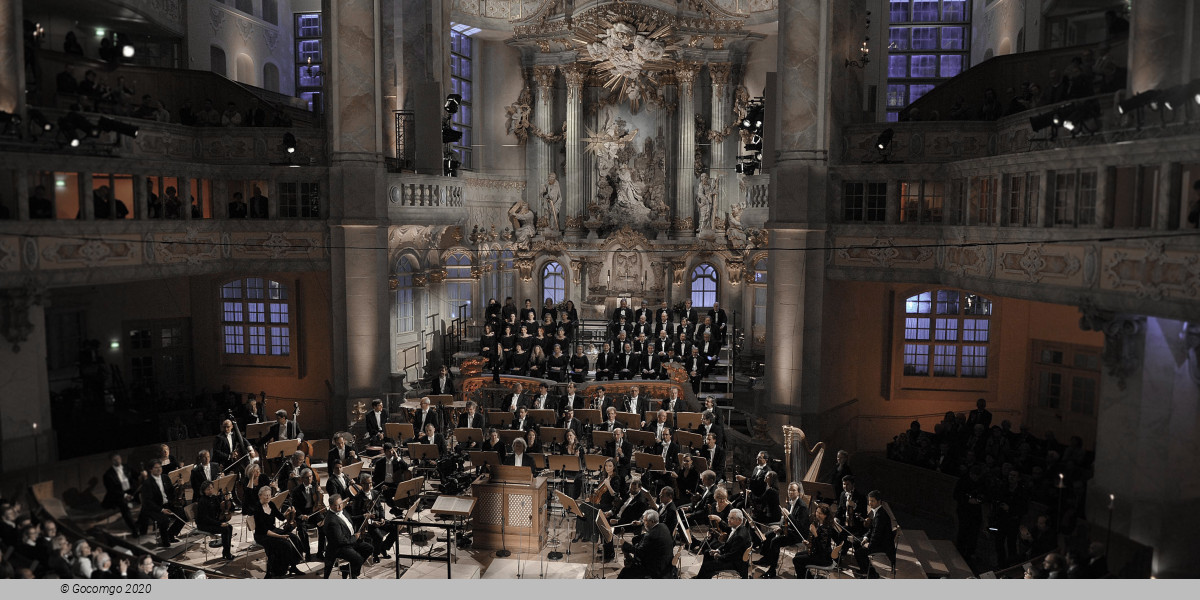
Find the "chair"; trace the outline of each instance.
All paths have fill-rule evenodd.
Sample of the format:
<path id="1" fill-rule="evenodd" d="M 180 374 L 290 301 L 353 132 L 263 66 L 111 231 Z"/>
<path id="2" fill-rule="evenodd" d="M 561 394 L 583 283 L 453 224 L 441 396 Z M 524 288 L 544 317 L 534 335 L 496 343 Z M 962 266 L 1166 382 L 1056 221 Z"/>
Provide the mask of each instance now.
<path id="1" fill-rule="evenodd" d="M 202 538 L 205 557 L 205 562 L 209 561 L 210 547 L 209 542 L 211 538 L 220 538 L 220 534 L 216 534 L 199 529 L 196 525 L 196 520 L 195 516 L 197 503 L 193 502 L 184 507 L 184 511 L 187 518 L 193 529 L 184 537 L 189 537 L 197 534 Z"/>
<path id="2" fill-rule="evenodd" d="M 832 548 L 831 554 L 832 560 L 831 564 L 827 566 L 809 565 L 805 576 L 807 578 L 827 578 L 836 573 L 840 573 L 839 559 L 846 542 L 845 541 Z"/>
<path id="3" fill-rule="evenodd" d="M 717 572 L 713 577 L 715 579 L 732 579 L 736 578 L 745 579 L 749 579 L 748 571 L 748 567 L 752 551 L 752 547 L 748 547 L 743 554 L 736 570 L 732 570 L 728 569 Z"/>

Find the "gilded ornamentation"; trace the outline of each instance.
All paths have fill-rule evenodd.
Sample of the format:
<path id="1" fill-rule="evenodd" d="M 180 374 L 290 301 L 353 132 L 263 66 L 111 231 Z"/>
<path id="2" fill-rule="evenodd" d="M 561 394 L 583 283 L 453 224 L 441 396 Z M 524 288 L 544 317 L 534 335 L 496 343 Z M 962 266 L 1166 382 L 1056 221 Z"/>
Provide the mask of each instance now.
<path id="1" fill-rule="evenodd" d="M 527 282 L 532 281 L 533 278 L 532 273 L 534 262 L 533 257 L 522 257 L 514 260 L 514 264 L 517 268 L 522 281 Z"/>
<path id="2" fill-rule="evenodd" d="M 447 272 L 445 268 L 436 268 L 428 271 L 429 283 L 433 285 L 441 284 L 445 279 L 447 275 Z"/>
<path id="3" fill-rule="evenodd" d="M 617 91 L 630 102 L 631 109 L 636 110 L 638 104 L 654 96 L 662 73 L 672 68 L 675 54 L 679 49 L 672 19 L 659 19 L 659 13 L 646 13 L 645 19 L 611 10 L 605 10 L 605 14 L 594 20 L 589 19 L 576 21 L 573 31 L 576 43 L 587 50 L 587 59 L 595 63 L 595 69 L 608 75 L 603 85 L 606 89 Z"/>

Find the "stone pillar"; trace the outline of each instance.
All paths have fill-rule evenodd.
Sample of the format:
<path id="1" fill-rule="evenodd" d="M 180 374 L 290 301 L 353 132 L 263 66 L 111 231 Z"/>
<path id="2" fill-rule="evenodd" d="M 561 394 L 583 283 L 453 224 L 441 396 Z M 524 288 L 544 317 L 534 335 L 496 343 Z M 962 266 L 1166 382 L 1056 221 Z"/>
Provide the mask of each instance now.
<path id="1" fill-rule="evenodd" d="M 736 151 L 732 156 L 728 152 L 731 143 L 740 137 L 733 133 L 721 140 L 711 138 L 709 171 L 710 178 L 717 177 L 719 192 L 713 210 L 713 217 L 718 233 L 725 229 L 724 222 L 727 216 L 732 199 L 736 196 L 737 184 L 734 166 L 736 159 Z M 711 107 L 710 130 L 719 132 L 724 129 L 729 118 L 730 108 L 727 100 L 732 67 L 731 63 L 712 63 L 708 65 L 711 81 Z"/>
<path id="2" fill-rule="evenodd" d="M 583 127 L 582 92 L 588 69 L 581 64 L 577 63 L 562 69 L 567 86 L 567 114 L 565 184 L 565 221 L 568 236 L 580 236 L 583 231 L 582 223 L 586 216 L 587 204 L 585 200 L 585 170 L 583 166 L 583 153 L 581 141 Z"/>
<path id="3" fill-rule="evenodd" d="M 330 155 L 330 258 L 332 346 L 329 357 L 333 365 L 333 390 L 327 418 L 336 428 L 346 424 L 353 399 L 375 397 L 387 388 L 390 373 L 388 296 L 386 170 L 383 161 L 384 100 L 381 88 L 381 11 L 378 0 L 322 0 L 329 42 L 325 83 L 328 100 L 326 118 Z M 278 204 L 277 193 L 270 196 L 274 205 Z"/>
<path id="4" fill-rule="evenodd" d="M 1187 56 L 1194 57 L 1196 51 L 1184 46 L 1196 43 L 1194 39 L 1189 42 L 1187 29 L 1192 26 L 1184 16 L 1189 11 L 1181 5 L 1192 3 L 1181 3 L 1171 0 L 1140 0 L 1132 4 L 1128 53 L 1130 93 L 1138 93 L 1154 89 L 1164 89 L 1188 82 L 1189 74 L 1185 71 Z"/>
<path id="5" fill-rule="evenodd" d="M 771 175 L 769 215 L 766 225 L 772 250 L 768 259 L 768 293 L 773 305 L 767 313 L 768 346 L 766 350 L 768 391 L 772 410 L 795 425 L 801 416 L 811 417 L 820 410 L 821 316 L 825 252 L 805 249 L 824 247 L 825 239 L 828 140 L 827 127 L 830 29 L 829 0 L 780 0 L 779 5 L 779 72 L 776 98 L 771 99 L 777 107 L 778 120 L 766 134 L 775 136 L 777 153 Z M 803 422 L 806 432 L 819 430 L 819 422 Z M 811 434 L 820 440 L 819 432 Z"/>
<path id="6" fill-rule="evenodd" d="M 533 110 L 533 125 L 546 135 L 553 134 L 552 115 L 554 104 L 554 86 L 556 65 L 539 65 L 532 68 L 535 82 L 536 98 Z M 533 135 L 530 140 L 533 156 L 530 165 L 531 184 L 527 186 L 527 199 L 540 220 L 545 210 L 540 201 L 541 188 L 546 182 L 549 174 L 553 169 L 553 153 L 552 144 Z"/>
<path id="7" fill-rule="evenodd" d="M 211 186 L 211 195 L 210 202 L 212 206 L 213 219 L 226 219 L 229 217 L 228 210 L 228 204 L 231 200 L 228 188 L 228 181 L 224 179 L 217 179 L 212 181 Z"/>
<path id="8" fill-rule="evenodd" d="M 22 0 L 0 0 L 0 111 L 24 114 L 25 81 L 24 56 L 23 11 Z"/>
<path id="9" fill-rule="evenodd" d="M 1200 459 L 1194 449 L 1200 434 L 1197 418 L 1200 384 L 1191 373 L 1200 357 L 1200 330 L 1193 324 L 1162 318 L 1106 313 L 1084 307 L 1081 328 L 1105 333 L 1104 368 L 1099 390 L 1094 479 L 1088 484 L 1087 521 L 1097 528 L 1091 539 L 1104 542 L 1102 529 L 1108 525 L 1110 493 L 1113 497 L 1112 533 L 1155 548 L 1151 572 L 1159 577 L 1196 577 L 1197 570 L 1188 538 L 1178 533 L 1200 529 L 1200 517 L 1191 508 L 1200 497 L 1197 487 Z"/>
<path id="10" fill-rule="evenodd" d="M 83 220 L 91 221 L 95 219 L 93 196 L 93 183 L 92 172 L 78 172 L 79 214 Z"/>
<path id="11" fill-rule="evenodd" d="M 130 218 L 140 220 L 148 220 L 148 198 L 147 186 L 148 176 L 141 174 L 134 174 L 132 178 L 132 187 L 133 194 Z"/>
<path id="12" fill-rule="evenodd" d="M 677 149 L 676 190 L 675 215 L 674 223 L 677 234 L 682 237 L 690 237 L 694 235 L 696 225 L 693 220 L 695 200 L 695 185 L 694 160 L 696 144 L 694 93 L 694 84 L 700 65 L 693 63 L 682 63 L 675 72 L 678 83 L 679 103 L 677 114 L 679 118 L 679 133 Z"/>
<path id="13" fill-rule="evenodd" d="M 9 317 L 26 325 L 24 340 L 6 335 L 0 338 L 0 380 L 4 380 L 6 397 L 4 417 L 0 422 L 0 456 L 3 460 L 0 470 L 6 474 L 38 464 L 53 463 L 56 459 L 56 445 L 52 428 L 48 383 L 46 335 L 42 302 L 37 291 L 21 287 L 0 291 L 0 306 Z"/>
<path id="14" fill-rule="evenodd" d="M 28 197 L 32 195 L 28 171 L 21 169 L 14 172 L 14 193 L 15 203 L 14 207 L 18 219 L 22 221 L 26 221 L 30 219 L 30 215 Z"/>

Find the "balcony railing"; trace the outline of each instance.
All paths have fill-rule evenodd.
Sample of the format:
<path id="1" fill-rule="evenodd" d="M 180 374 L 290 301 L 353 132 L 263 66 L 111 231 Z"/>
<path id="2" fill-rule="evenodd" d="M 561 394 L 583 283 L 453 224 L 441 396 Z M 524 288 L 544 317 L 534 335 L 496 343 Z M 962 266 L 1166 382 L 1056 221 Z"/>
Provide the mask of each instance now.
<path id="1" fill-rule="evenodd" d="M 463 204 L 463 181 L 459 178 L 412 174 L 401 174 L 393 177 L 389 191 L 389 200 L 391 204 L 403 207 L 428 207 L 461 208 Z"/>

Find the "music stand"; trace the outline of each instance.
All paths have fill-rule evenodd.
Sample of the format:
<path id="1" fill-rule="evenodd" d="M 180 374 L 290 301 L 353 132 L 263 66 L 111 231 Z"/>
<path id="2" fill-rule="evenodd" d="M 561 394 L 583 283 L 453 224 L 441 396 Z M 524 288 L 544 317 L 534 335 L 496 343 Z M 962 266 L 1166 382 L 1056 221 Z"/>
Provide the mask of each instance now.
<path id="1" fill-rule="evenodd" d="M 657 414 L 658 410 L 656 409 L 654 410 L 648 410 L 643 412 L 643 420 L 648 424 L 652 424 L 657 422 Z M 659 401 L 652 401 L 652 403 L 656 403 Z"/>
<path id="2" fill-rule="evenodd" d="M 309 442 L 311 446 L 313 459 L 312 462 L 315 463 L 321 457 L 327 457 L 328 454 L 331 448 L 331 439 L 320 439 L 318 440 L 314 440 Z"/>
<path id="3" fill-rule="evenodd" d="M 602 511 L 598 511 L 596 523 L 598 525 L 605 543 L 609 543 L 613 540 L 614 534 L 613 527 L 608 521 L 608 519 Z"/>
<path id="4" fill-rule="evenodd" d="M 702 473 L 709 468 L 708 459 L 702 456 L 696 455 L 692 457 L 694 467 L 698 472 Z M 717 473 L 718 481 L 721 481 L 722 475 Z"/>
<path id="5" fill-rule="evenodd" d="M 459 444 L 469 444 L 473 442 L 478 445 L 483 443 L 483 430 L 479 428 L 468 428 L 465 427 L 453 429 L 453 434 Z"/>
<path id="6" fill-rule="evenodd" d="M 477 468 L 485 465 L 489 467 L 493 470 L 501 464 L 498 451 L 469 451 L 468 454 L 472 466 Z"/>
<path id="7" fill-rule="evenodd" d="M 359 461 L 342 467 L 342 473 L 346 476 L 348 480 L 357 480 L 361 472 L 365 465 L 364 461 Z"/>
<path id="8" fill-rule="evenodd" d="M 544 427 L 539 431 L 542 438 L 543 445 L 555 443 L 564 444 L 566 440 L 565 436 L 566 428 Z"/>
<path id="9" fill-rule="evenodd" d="M 562 455 L 556 454 L 548 456 L 549 464 L 549 468 L 553 471 L 557 472 L 561 471 L 576 472 L 580 471 L 580 464 L 577 455 Z"/>
<path id="10" fill-rule="evenodd" d="M 271 459 L 285 458 L 293 453 L 297 450 L 300 441 L 296 439 L 273 441 L 264 449 L 264 458 Z"/>
<path id="11" fill-rule="evenodd" d="M 561 531 L 562 520 L 565 519 L 568 512 L 578 518 L 583 518 L 583 513 L 574 499 L 570 498 L 566 493 L 556 490 L 555 495 L 563 509 L 563 515 L 559 523 L 559 530 Z M 556 551 L 549 554 L 550 560 L 558 560 L 563 558 L 562 553 Z M 575 520 L 572 519 L 571 539 L 574 539 L 575 527 Z M 571 553 L 570 542 L 567 545 L 567 555 Z"/>
<path id="12" fill-rule="evenodd" d="M 423 476 L 410 479 L 396 484 L 396 489 L 393 495 L 393 501 L 397 501 L 414 496 L 418 496 L 424 487 L 425 479 Z"/>
<path id="13" fill-rule="evenodd" d="M 677 422 L 677 427 L 680 429 L 693 430 L 699 428 L 702 422 L 702 413 L 690 412 L 676 412 Z"/>
<path id="14" fill-rule="evenodd" d="M 218 493 L 225 493 L 227 492 L 232 493 L 239 475 L 232 473 L 218 478 L 214 483 Z"/>
<path id="15" fill-rule="evenodd" d="M 657 442 L 654 432 L 637 430 L 638 429 L 630 429 L 626 431 L 626 437 L 634 446 L 649 447 L 655 445 Z"/>
<path id="16" fill-rule="evenodd" d="M 546 409 L 536 410 L 530 409 L 527 414 L 527 418 L 540 426 L 552 426 L 556 423 L 557 417 L 556 411 L 552 409 Z"/>
<path id="17" fill-rule="evenodd" d="M 641 418 L 638 413 L 618 412 L 615 419 L 619 422 L 625 422 L 625 430 L 638 430 L 641 426 Z"/>
<path id="18" fill-rule="evenodd" d="M 513 441 L 519 438 L 524 439 L 526 435 L 525 430 L 516 430 L 507 429 L 498 431 L 500 439 L 510 448 L 513 442 Z"/>
<path id="19" fill-rule="evenodd" d="M 415 437 L 414 428 L 412 424 L 408 423 L 384 423 L 385 436 L 386 438 L 400 441 L 410 439 Z"/>
<path id="20" fill-rule="evenodd" d="M 440 450 L 437 444 L 427 444 L 411 443 L 408 445 L 409 455 L 412 460 L 427 460 L 436 461 L 440 456 Z"/>
<path id="21" fill-rule="evenodd" d="M 662 472 L 666 471 L 665 461 L 661 455 L 638 452 L 635 452 L 633 457 L 635 462 L 635 466 L 649 471 Z"/>
<path id="22" fill-rule="evenodd" d="M 267 436 L 273 423 L 255 423 L 246 425 L 246 439 L 256 441 Z"/>
<path id="23" fill-rule="evenodd" d="M 588 471 L 598 471 L 603 468 L 605 462 L 611 458 L 603 455 L 589 454 L 584 455 L 585 461 L 585 466 Z"/>
<path id="24" fill-rule="evenodd" d="M 514 417 L 514 413 L 509 411 L 499 410 L 487 410 L 485 414 L 485 419 L 488 426 L 500 429 L 508 426 L 510 422 Z"/>
<path id="25" fill-rule="evenodd" d="M 547 467 L 546 454 L 526 453 L 525 456 L 531 459 L 535 468 L 540 469 L 546 469 Z"/>
<path id="26" fill-rule="evenodd" d="M 575 412 L 575 416 L 579 419 L 581 423 L 588 424 L 594 426 L 602 423 L 604 419 L 599 409 L 577 409 Z"/>
<path id="27" fill-rule="evenodd" d="M 270 499 L 270 501 L 278 510 L 282 510 L 282 507 L 288 496 L 290 492 L 286 491 L 282 491 Z"/>
<path id="28" fill-rule="evenodd" d="M 674 432 L 674 439 L 681 448 L 698 449 L 702 448 L 704 444 L 703 437 L 699 434 L 688 431 L 686 431 L 681 427 Z M 680 412 L 680 415 L 685 414 Z"/>
<path id="29" fill-rule="evenodd" d="M 452 406 L 454 402 L 454 398 L 453 394 L 442 394 L 440 395 L 433 395 L 425 396 L 430 399 L 431 406 L 440 406 L 438 407 Z"/>
<path id="30" fill-rule="evenodd" d="M 511 466 L 501 465 L 493 468 L 491 479 L 496 482 L 505 483 L 513 483 L 518 484 L 531 485 L 533 481 L 533 475 L 528 466 Z"/>
<path id="31" fill-rule="evenodd" d="M 191 474 L 194 465 L 186 465 L 172 471 L 168 475 L 169 481 L 176 487 L 186 484 L 190 482 Z"/>
<path id="32" fill-rule="evenodd" d="M 594 446 L 601 447 L 606 446 L 608 442 L 614 439 L 614 433 L 605 431 L 596 430 L 592 432 L 592 442 Z"/>

